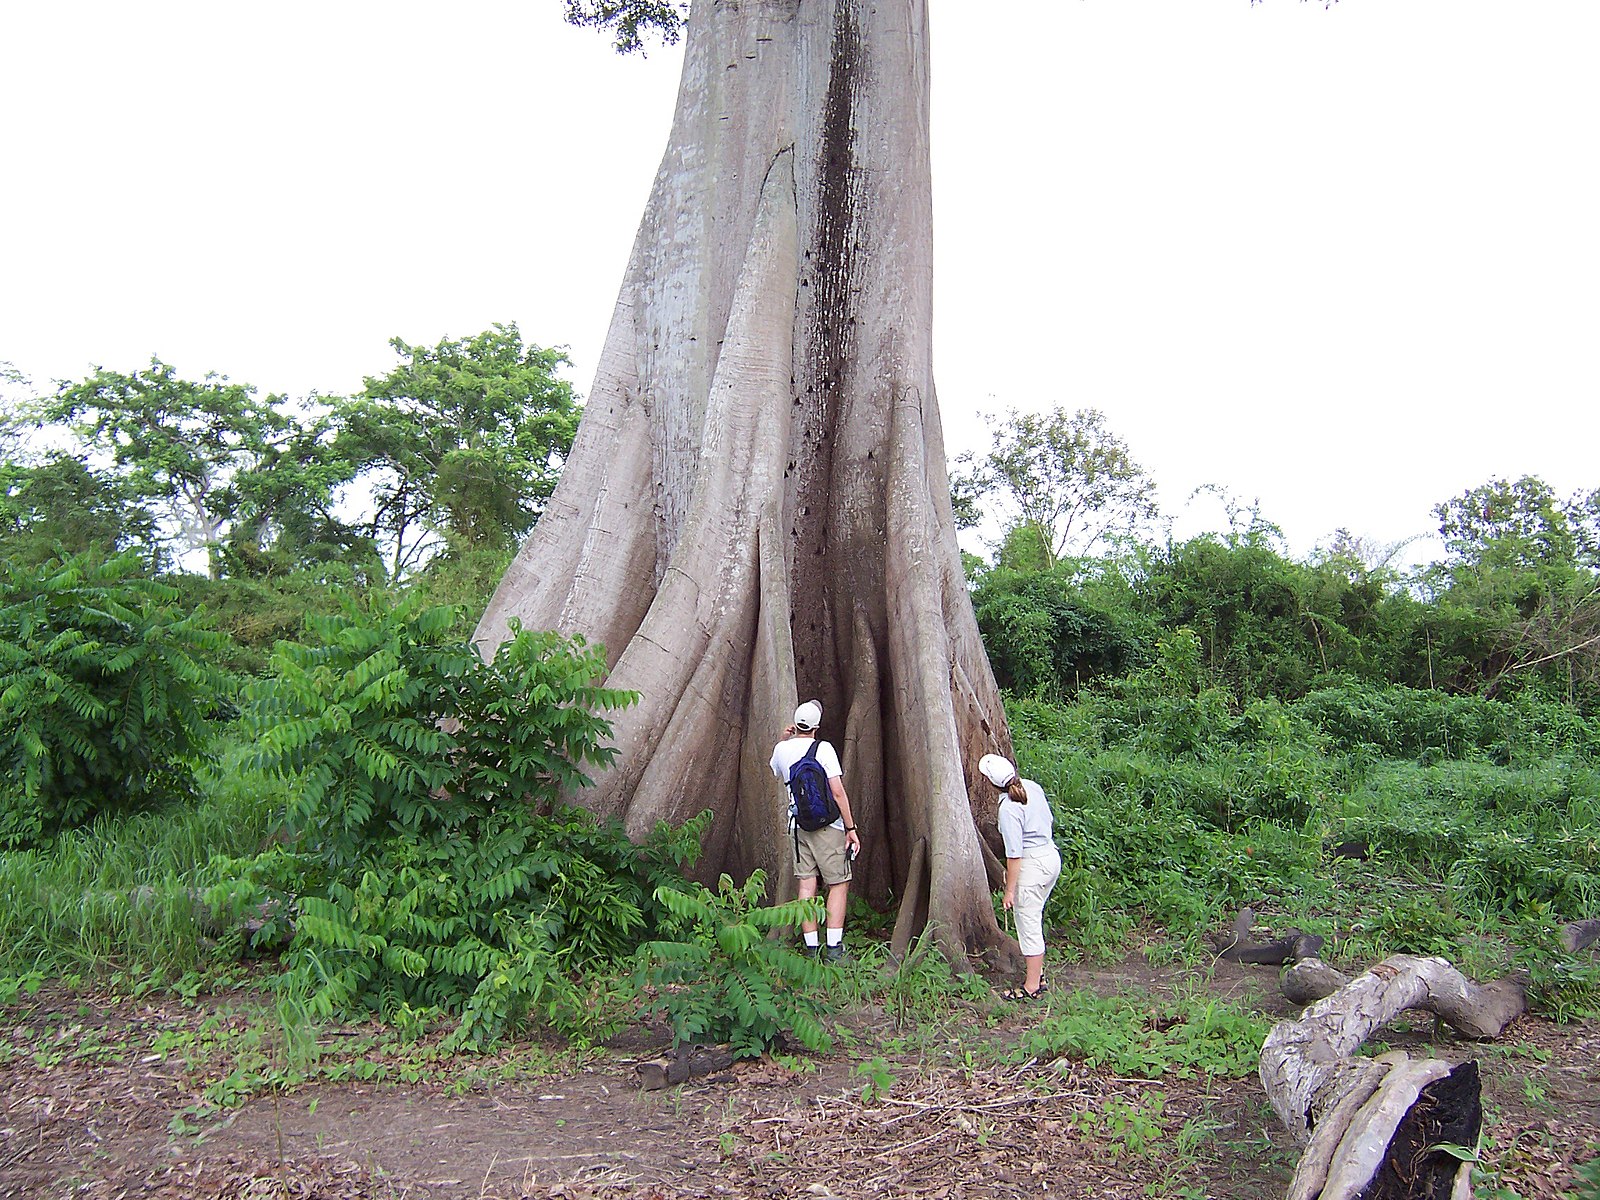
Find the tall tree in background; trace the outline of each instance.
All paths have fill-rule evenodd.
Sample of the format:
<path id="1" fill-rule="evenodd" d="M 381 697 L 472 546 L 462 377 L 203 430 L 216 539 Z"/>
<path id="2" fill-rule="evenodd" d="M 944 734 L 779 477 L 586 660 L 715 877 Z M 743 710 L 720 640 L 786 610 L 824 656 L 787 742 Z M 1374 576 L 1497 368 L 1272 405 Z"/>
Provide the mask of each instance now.
<path id="1" fill-rule="evenodd" d="M 131 375 L 101 368 L 82 382 L 64 385 L 40 406 L 42 420 L 68 423 L 92 450 L 108 458 L 112 473 L 129 496 L 142 497 L 165 510 L 168 537 L 179 553 L 204 550 L 212 577 L 221 573 L 221 546 L 229 526 L 241 513 L 240 478 L 262 465 L 275 441 L 290 427 L 278 407 L 279 397 L 256 398 L 255 389 L 213 374 L 198 382 L 182 379 L 173 367 L 154 357 L 148 367 Z"/>
<path id="2" fill-rule="evenodd" d="M 316 574 L 329 564 L 340 563 L 351 569 L 353 580 L 370 581 L 382 577 L 375 541 L 357 525 L 360 516 L 346 513 L 341 497 L 355 477 L 356 466 L 338 447 L 335 415 L 323 409 L 318 397 L 295 409 L 279 408 L 279 435 L 262 446 L 254 468 L 235 477 L 233 490 L 237 498 L 236 512 L 221 555 L 225 575 L 256 577 L 279 576 L 307 568 Z"/>
<path id="3" fill-rule="evenodd" d="M 1071 413 L 1058 409 L 1044 414 L 1024 414 L 1013 410 L 997 424 L 993 447 L 958 482 L 958 490 L 997 497 L 1015 514 L 1010 528 L 1039 541 L 1047 568 L 1064 557 L 1085 555 L 1105 548 L 1115 536 L 1131 534 L 1158 515 L 1154 484 L 1132 458 L 1125 443 L 1109 429 L 1101 412 L 1084 408 Z"/>
<path id="4" fill-rule="evenodd" d="M 1494 568 L 1521 570 L 1568 566 L 1600 567 L 1600 548 L 1597 544 L 1600 491 L 1562 500 L 1547 483 L 1537 477 L 1524 476 L 1514 481 L 1493 479 L 1433 508 L 1448 552 L 1447 568 L 1458 573 Z"/>
<path id="5" fill-rule="evenodd" d="M 155 521 L 137 497 L 128 495 L 115 478 L 68 453 L 52 452 L 28 463 L 7 455 L 0 462 L 0 556 L 13 563 L 36 565 L 50 558 L 78 554 L 104 560 L 125 549 L 136 549 L 148 560 L 155 557 Z"/>
<path id="6" fill-rule="evenodd" d="M 584 420 L 550 507 L 511 565 L 477 631 L 485 654 L 505 639 L 512 621 L 597 639 L 608 647 L 609 685 L 638 691 L 643 700 L 616 721 L 617 760 L 580 800 L 638 833 L 715 808 L 702 869 L 789 873 L 788 842 L 767 757 L 799 698 L 820 697 L 866 842 L 856 878 L 871 898 L 901 897 L 902 934 L 930 919 L 948 956 L 1009 945 L 996 924 L 988 880 L 999 865 L 978 824 L 992 818 L 993 792 L 975 772 L 983 752 L 1010 750 L 1001 702 L 979 640 L 956 540 L 929 354 L 932 307 L 927 12 L 924 0 L 816 0 L 731 4 L 700 0 L 690 14 L 674 127 L 628 265 Z"/>
<path id="7" fill-rule="evenodd" d="M 606 28 L 615 30 L 614 46 L 620 54 L 642 50 L 646 34 L 655 33 L 671 44 L 677 41 L 684 13 L 690 7 L 685 0 L 567 0 L 562 0 L 567 21 L 575 25 Z"/>
<path id="8" fill-rule="evenodd" d="M 555 377 L 566 358 L 561 352 L 524 344 L 517 326 L 500 324 L 472 337 L 416 347 L 396 338 L 390 344 L 403 361 L 385 375 L 367 379 L 363 394 L 335 406 L 337 456 L 350 462 L 370 490 L 372 507 L 363 531 L 384 548 L 392 578 L 411 573 L 439 549 L 503 545 L 506 551 L 532 527 L 552 490 L 576 431 L 580 411 L 569 383 Z"/>
<path id="9" fill-rule="evenodd" d="M 29 382 L 10 362 L 0 361 L 0 559 L 31 566 L 52 558 L 79 553 L 103 559 L 136 544 L 153 558 L 153 520 L 136 497 L 127 496 L 114 478 L 60 447 L 42 448 L 34 440 L 38 405 L 28 396 Z"/>
<path id="10" fill-rule="evenodd" d="M 1448 558 L 1433 574 L 1445 583 L 1439 598 L 1487 614 L 1494 622 L 1493 645 L 1484 656 L 1483 689 L 1490 694 L 1534 678 L 1560 690 L 1569 701 L 1592 699 L 1600 687 L 1600 490 L 1561 499 L 1542 479 L 1526 475 L 1514 481 L 1493 479 L 1435 507 Z"/>

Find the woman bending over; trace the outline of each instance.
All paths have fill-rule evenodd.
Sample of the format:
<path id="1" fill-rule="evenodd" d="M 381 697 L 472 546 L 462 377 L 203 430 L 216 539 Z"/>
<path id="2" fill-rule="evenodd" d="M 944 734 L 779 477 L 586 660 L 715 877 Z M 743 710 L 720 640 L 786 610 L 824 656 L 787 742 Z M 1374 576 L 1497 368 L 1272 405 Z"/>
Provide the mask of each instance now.
<path id="1" fill-rule="evenodd" d="M 979 770 L 1002 793 L 998 821 L 1006 856 L 1006 879 L 1002 905 L 1014 913 L 1018 940 L 1027 965 L 1021 989 L 1010 989 L 1002 994 L 1009 999 L 1036 999 L 1044 989 L 1043 980 L 1044 941 L 1042 916 L 1045 904 L 1061 873 L 1061 858 L 1052 836 L 1053 818 L 1043 790 L 1035 781 L 1022 779 L 1010 761 L 993 753 L 980 759 Z"/>

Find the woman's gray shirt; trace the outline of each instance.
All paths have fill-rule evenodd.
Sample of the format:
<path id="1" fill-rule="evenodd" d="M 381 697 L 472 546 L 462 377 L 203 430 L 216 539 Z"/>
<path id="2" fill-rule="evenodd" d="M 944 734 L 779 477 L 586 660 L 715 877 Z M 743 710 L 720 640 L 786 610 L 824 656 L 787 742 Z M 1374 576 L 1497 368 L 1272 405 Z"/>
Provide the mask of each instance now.
<path id="1" fill-rule="evenodd" d="M 1023 785 L 1028 797 L 1027 805 L 1020 804 L 1005 796 L 999 806 L 998 822 L 1007 858 L 1022 858 L 1053 844 L 1053 817 L 1042 788 L 1035 781 L 1023 779 Z"/>

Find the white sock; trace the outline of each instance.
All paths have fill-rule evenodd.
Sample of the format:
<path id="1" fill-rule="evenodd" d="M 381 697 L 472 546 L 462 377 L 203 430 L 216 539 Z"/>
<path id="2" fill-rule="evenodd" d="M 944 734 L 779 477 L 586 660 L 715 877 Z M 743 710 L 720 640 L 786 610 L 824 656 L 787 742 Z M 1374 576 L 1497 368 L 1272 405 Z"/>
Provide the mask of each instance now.
<path id="1" fill-rule="evenodd" d="M 832 947 L 841 945 L 843 937 L 843 928 L 827 928 L 827 946 Z"/>
<path id="2" fill-rule="evenodd" d="M 817 948 L 819 944 L 819 936 L 818 931 L 813 930 L 808 932 L 803 931 L 803 937 L 805 945 L 810 948 Z"/>

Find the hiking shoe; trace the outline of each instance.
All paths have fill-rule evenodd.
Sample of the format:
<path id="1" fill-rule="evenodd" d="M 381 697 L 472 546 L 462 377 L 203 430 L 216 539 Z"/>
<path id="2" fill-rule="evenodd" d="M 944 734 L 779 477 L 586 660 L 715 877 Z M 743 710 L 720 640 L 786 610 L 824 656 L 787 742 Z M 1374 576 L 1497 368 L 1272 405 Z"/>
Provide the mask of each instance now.
<path id="1" fill-rule="evenodd" d="M 842 944 L 838 945 L 824 947 L 823 958 L 828 965 L 836 965 L 851 961 L 849 956 Z"/>

